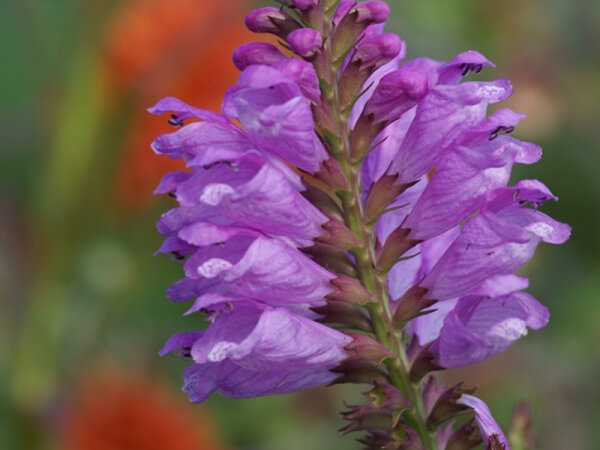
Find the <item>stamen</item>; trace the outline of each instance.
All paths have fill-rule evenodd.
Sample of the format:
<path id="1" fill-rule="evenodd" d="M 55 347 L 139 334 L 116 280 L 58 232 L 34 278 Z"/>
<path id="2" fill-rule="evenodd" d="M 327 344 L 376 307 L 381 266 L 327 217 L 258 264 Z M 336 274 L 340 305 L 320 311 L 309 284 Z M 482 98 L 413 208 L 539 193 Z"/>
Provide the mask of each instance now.
<path id="1" fill-rule="evenodd" d="M 514 130 L 514 126 L 510 126 L 506 127 L 504 126 L 500 126 L 491 132 L 489 140 L 491 141 L 496 139 L 502 132 L 506 134 L 511 134 Z"/>
<path id="2" fill-rule="evenodd" d="M 173 126 L 179 127 L 184 125 L 184 121 L 179 119 L 177 115 L 176 114 L 172 114 L 170 119 L 168 121 L 169 124 Z"/>
<path id="3" fill-rule="evenodd" d="M 481 72 L 483 68 L 482 64 L 467 63 L 463 63 L 458 66 L 459 71 L 460 70 L 461 70 L 461 74 L 463 77 L 467 75 L 471 71 L 477 74 Z"/>

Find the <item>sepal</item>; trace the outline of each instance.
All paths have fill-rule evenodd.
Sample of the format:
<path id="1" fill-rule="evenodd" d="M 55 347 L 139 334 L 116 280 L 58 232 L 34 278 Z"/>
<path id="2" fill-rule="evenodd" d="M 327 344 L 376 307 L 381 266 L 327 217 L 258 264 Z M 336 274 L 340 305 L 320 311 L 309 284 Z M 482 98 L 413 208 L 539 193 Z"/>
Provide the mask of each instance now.
<path id="1" fill-rule="evenodd" d="M 327 298 L 333 300 L 338 300 L 347 301 L 359 305 L 364 305 L 374 301 L 373 297 L 356 278 L 355 278 L 340 274 L 337 278 L 331 280 L 331 284 L 335 287 L 335 290 L 327 295 Z"/>
<path id="2" fill-rule="evenodd" d="M 339 164 L 334 158 L 329 158 L 322 163 L 318 172 L 314 174 L 315 178 L 324 183 L 331 189 L 349 191 L 350 189 L 347 183 L 346 178 Z"/>
<path id="3" fill-rule="evenodd" d="M 316 241 L 335 246 L 345 250 L 349 250 L 355 248 L 360 248 L 361 244 L 353 233 L 348 229 L 344 223 L 336 219 L 332 218 L 322 225 L 323 233 L 315 239 Z"/>
<path id="4" fill-rule="evenodd" d="M 366 314 L 360 310 L 357 306 L 351 303 L 343 301 L 335 301 L 329 300 L 326 305 L 312 308 L 313 311 L 322 316 L 323 317 L 316 321 L 323 323 L 339 324 L 352 329 L 362 330 L 368 332 L 372 332 L 373 328 L 371 322 Z"/>
<path id="5" fill-rule="evenodd" d="M 345 405 L 350 409 L 341 413 L 344 420 L 351 422 L 339 430 L 342 435 L 357 431 L 374 430 L 390 431 L 392 424 L 392 415 L 391 411 L 372 405 Z"/>
<path id="6" fill-rule="evenodd" d="M 366 218 L 369 223 L 376 222 L 394 200 L 407 189 L 416 183 L 397 184 L 398 175 L 385 174 L 376 181 L 371 187 L 368 194 L 366 202 L 365 213 Z"/>
<path id="7" fill-rule="evenodd" d="M 385 127 L 386 123 L 384 122 L 375 122 L 375 116 L 371 114 L 362 114 L 353 128 L 351 133 L 350 144 L 350 158 L 352 163 L 355 164 L 359 163 L 369 152 L 379 144 L 377 141 L 374 146 L 373 144 L 375 139 Z"/>
<path id="8" fill-rule="evenodd" d="M 313 185 L 310 182 L 305 184 L 306 189 L 301 193 L 308 201 L 322 212 L 328 216 L 342 221 L 342 212 L 337 202 L 328 192 Z"/>
<path id="9" fill-rule="evenodd" d="M 407 251 L 423 241 L 409 238 L 410 230 L 403 228 L 400 224 L 387 238 L 384 245 L 379 249 L 377 257 L 377 268 L 379 272 L 385 274 L 394 266 Z"/>
<path id="10" fill-rule="evenodd" d="M 413 357 L 411 360 L 411 365 L 409 374 L 412 381 L 417 382 L 432 371 L 442 370 L 443 368 L 436 363 L 435 356 L 430 350 L 431 345 L 429 345 L 422 347 L 417 344 L 417 339 L 414 339 Z"/>
<path id="11" fill-rule="evenodd" d="M 339 274 L 343 274 L 352 277 L 357 277 L 358 274 L 355 266 L 342 249 L 334 246 L 317 242 L 313 245 L 302 249 L 302 251 L 311 257 L 316 262 L 328 270 Z"/>
<path id="12" fill-rule="evenodd" d="M 470 450 L 478 446 L 483 442 L 479 431 L 477 427 L 474 423 L 474 419 L 472 419 L 453 433 L 446 445 L 445 450 Z"/>
<path id="13" fill-rule="evenodd" d="M 332 385 L 345 383 L 366 384 L 372 384 L 376 382 L 387 383 L 391 383 L 388 374 L 382 370 L 380 366 L 369 361 L 363 360 L 345 360 L 331 371 L 341 375 L 329 384 Z"/>
<path id="14" fill-rule="evenodd" d="M 395 327 L 400 328 L 407 322 L 412 319 L 419 316 L 434 311 L 425 311 L 425 309 L 435 304 L 438 300 L 429 299 L 424 296 L 427 294 L 427 289 L 417 286 L 413 286 L 404 294 L 398 302 L 393 317 L 393 323 Z"/>
<path id="15" fill-rule="evenodd" d="M 353 339 L 345 348 L 348 353 L 348 359 L 355 359 L 353 360 L 363 359 L 380 363 L 386 358 L 391 356 L 391 352 L 379 342 L 372 338 L 364 334 L 348 332 L 345 333 Z"/>
<path id="16" fill-rule="evenodd" d="M 447 420 L 472 409 L 468 406 L 457 403 L 463 394 L 472 394 L 475 389 L 467 390 L 462 388 L 462 382 L 461 382 L 448 389 L 438 397 L 428 417 L 427 421 L 430 428 L 434 429 Z"/>

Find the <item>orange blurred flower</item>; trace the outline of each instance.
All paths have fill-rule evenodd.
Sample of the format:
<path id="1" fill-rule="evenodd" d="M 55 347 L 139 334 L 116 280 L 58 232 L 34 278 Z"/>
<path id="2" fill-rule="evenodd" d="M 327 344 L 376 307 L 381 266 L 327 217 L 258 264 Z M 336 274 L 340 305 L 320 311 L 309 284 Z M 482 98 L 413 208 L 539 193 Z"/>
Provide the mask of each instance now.
<path id="1" fill-rule="evenodd" d="M 184 397 L 172 395 L 165 387 L 146 379 L 140 374 L 124 374 L 112 369 L 105 368 L 84 374 L 82 381 L 76 389 L 74 399 L 68 406 L 61 423 L 59 448 L 67 450 L 222 450 L 224 447 L 218 443 L 214 426 L 205 410 L 188 403 Z"/>
<path id="2" fill-rule="evenodd" d="M 146 114 L 145 109 L 166 95 L 179 97 L 190 103 L 206 109 L 219 110 L 224 91 L 234 83 L 239 73 L 231 61 L 231 54 L 238 45 L 257 37 L 244 28 L 243 17 L 248 4 L 240 0 L 203 1 L 197 0 L 130 0 L 120 9 L 109 25 L 106 46 L 106 80 L 112 102 L 117 108 L 123 106 L 122 99 L 131 101 L 134 114 L 129 133 L 125 140 L 124 151 L 116 183 L 117 204 L 126 210 L 144 208 L 152 199 L 152 191 L 165 172 L 180 168 L 180 162 L 153 155 L 149 147 L 152 140 L 160 131 L 171 131 L 163 119 Z"/>

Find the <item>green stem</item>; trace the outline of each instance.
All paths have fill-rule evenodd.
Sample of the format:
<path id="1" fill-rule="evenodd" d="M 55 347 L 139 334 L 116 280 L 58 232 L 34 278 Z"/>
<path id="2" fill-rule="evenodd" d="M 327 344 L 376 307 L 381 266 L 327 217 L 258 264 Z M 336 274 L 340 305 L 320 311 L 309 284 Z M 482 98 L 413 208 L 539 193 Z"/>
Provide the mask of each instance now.
<path id="1" fill-rule="evenodd" d="M 398 335 L 393 325 L 392 314 L 385 276 L 379 275 L 376 270 L 376 256 L 375 247 L 376 241 L 373 225 L 368 223 L 364 214 L 364 207 L 361 196 L 362 184 L 360 165 L 351 165 L 350 160 L 350 133 L 346 115 L 341 110 L 339 99 L 339 76 L 333 64 L 331 25 L 325 24 L 324 29 L 329 30 L 329 37 L 326 42 L 325 48 L 328 72 L 323 75 L 330 87 L 328 102 L 333 115 L 338 146 L 329 150 L 343 170 L 350 192 L 339 191 L 345 223 L 361 244 L 360 248 L 353 249 L 360 280 L 364 286 L 376 299 L 376 303 L 368 305 L 368 310 L 373 324 L 376 337 L 380 343 L 390 350 L 392 356 L 386 359 L 385 363 L 392 382 L 410 401 L 411 407 L 403 413 L 405 420 L 418 434 L 426 450 L 436 450 L 437 448 L 433 434 L 427 427 L 427 416 L 423 402 L 421 383 L 413 383 L 409 375 L 410 368 L 404 345 L 404 331 Z"/>

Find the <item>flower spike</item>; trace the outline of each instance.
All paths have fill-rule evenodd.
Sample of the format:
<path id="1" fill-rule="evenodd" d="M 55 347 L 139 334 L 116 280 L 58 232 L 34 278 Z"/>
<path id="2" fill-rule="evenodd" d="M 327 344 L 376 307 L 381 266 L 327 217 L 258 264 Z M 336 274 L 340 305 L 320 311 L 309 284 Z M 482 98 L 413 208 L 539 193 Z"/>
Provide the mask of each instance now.
<path id="1" fill-rule="evenodd" d="M 184 162 L 187 169 L 165 175 L 154 193 L 171 195 L 178 205 L 161 216 L 156 228 L 166 239 L 158 251 L 181 261 L 185 277 L 168 288 L 167 297 L 176 302 L 191 302 L 187 314 L 206 322 L 200 330 L 172 335 L 159 354 L 174 353 L 190 364 L 184 374 L 184 389 L 192 402 L 201 402 L 215 392 L 234 398 L 281 394 L 318 386 L 352 383 L 369 385 L 365 404 L 347 405 L 342 433 L 359 432 L 365 449 L 469 450 L 483 442 L 487 450 L 509 449 L 509 443 L 484 402 L 461 384 L 447 386 L 435 380 L 436 371 L 473 364 L 498 355 L 530 331 L 545 327 L 550 312 L 526 291 L 530 281 L 513 273 L 533 257 L 540 243 L 561 244 L 569 239 L 571 228 L 539 211 L 542 203 L 558 198 L 538 180 L 522 180 L 509 186 L 514 164 L 534 164 L 542 157 L 539 146 L 514 138 L 523 115 L 503 107 L 488 115 L 488 106 L 504 101 L 513 91 L 509 80 L 482 81 L 478 78 L 494 65 L 477 51 L 467 51 L 446 62 L 421 57 L 405 62 L 406 46 L 398 36 L 383 29 L 391 8 L 383 1 L 327 0 L 281 0 L 278 7 L 258 8 L 245 18 L 252 32 L 276 34 L 284 51 L 269 43 L 246 43 L 233 52 L 233 64 L 241 71 L 238 81 L 227 90 L 220 113 L 195 108 L 168 96 L 148 111 L 167 115 L 173 130 L 154 139 L 152 150 Z M 529 418 L 520 413 L 520 438 L 531 438 Z M 453 419 L 459 415 L 466 418 L 457 428 Z"/>

